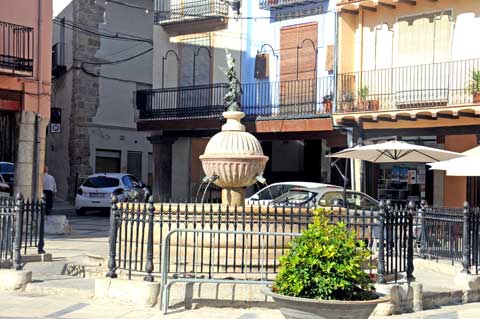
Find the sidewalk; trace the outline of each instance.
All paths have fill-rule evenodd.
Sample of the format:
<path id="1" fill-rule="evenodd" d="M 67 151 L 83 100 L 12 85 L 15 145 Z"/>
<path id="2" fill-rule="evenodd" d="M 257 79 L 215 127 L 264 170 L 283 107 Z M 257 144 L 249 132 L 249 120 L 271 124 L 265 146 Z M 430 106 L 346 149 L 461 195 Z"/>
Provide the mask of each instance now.
<path id="1" fill-rule="evenodd" d="M 219 319 L 283 319 L 280 311 L 274 309 L 252 308 L 241 309 L 237 308 L 204 307 L 186 311 L 182 309 L 171 311 L 167 316 L 163 316 L 157 308 L 149 309 L 137 309 L 127 305 L 110 303 L 85 299 L 61 296 L 43 296 L 18 292 L 16 293 L 0 293 L 0 318 L 24 319 L 29 318 L 64 318 L 79 319 L 108 318 L 143 319 L 151 318 L 192 319 L 208 318 Z M 480 315 L 480 302 L 465 305 L 444 307 L 440 309 L 425 311 L 419 313 L 385 317 L 371 317 L 371 319 L 478 319 Z"/>

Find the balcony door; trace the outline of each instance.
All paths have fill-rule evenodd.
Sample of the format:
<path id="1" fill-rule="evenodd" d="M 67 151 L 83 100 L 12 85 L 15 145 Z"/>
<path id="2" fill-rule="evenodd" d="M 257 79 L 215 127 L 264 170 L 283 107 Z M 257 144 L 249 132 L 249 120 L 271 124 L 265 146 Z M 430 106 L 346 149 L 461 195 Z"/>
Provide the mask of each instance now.
<path id="1" fill-rule="evenodd" d="M 179 47 L 180 58 L 179 71 L 179 87 L 181 87 L 178 97 L 178 106 L 185 108 L 194 113 L 203 112 L 208 116 L 209 110 L 207 110 L 211 105 L 212 90 L 210 86 L 212 79 L 212 68 L 211 63 L 212 59 L 210 54 L 213 54 L 211 47 L 210 35 L 204 36 L 196 36 L 192 38 L 187 38 L 182 41 Z"/>
<path id="2" fill-rule="evenodd" d="M 398 24 L 398 36 L 396 66 L 398 66 L 393 73 L 396 92 L 395 100 L 398 107 L 402 108 L 427 106 L 439 106 L 446 105 L 449 98 L 449 67 L 447 63 L 451 58 L 451 47 L 453 23 L 451 12 L 447 11 L 433 13 L 399 19 Z"/>
<path id="3" fill-rule="evenodd" d="M 314 113 L 316 109 L 316 66 L 316 49 L 318 42 L 318 24 L 315 22 L 284 27 L 280 31 L 280 100 L 279 113 L 285 115 L 297 115 L 310 113 Z"/>

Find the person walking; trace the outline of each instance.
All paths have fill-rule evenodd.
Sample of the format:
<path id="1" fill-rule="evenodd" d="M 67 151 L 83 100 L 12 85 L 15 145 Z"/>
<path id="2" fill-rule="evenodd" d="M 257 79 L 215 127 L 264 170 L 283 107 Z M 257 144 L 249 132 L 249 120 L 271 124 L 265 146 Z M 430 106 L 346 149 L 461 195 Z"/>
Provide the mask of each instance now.
<path id="1" fill-rule="evenodd" d="M 46 199 L 46 215 L 50 215 L 53 205 L 54 194 L 57 192 L 56 183 L 54 178 L 52 175 L 48 174 L 48 168 L 46 165 L 44 168 L 44 173 L 43 184 L 44 192 Z"/>

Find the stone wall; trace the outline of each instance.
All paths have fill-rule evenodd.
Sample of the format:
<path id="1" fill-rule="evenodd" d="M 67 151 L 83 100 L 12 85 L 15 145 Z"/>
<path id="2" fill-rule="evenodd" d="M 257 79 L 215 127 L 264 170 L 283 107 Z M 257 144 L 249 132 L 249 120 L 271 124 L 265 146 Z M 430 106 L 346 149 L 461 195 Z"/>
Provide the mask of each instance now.
<path id="1" fill-rule="evenodd" d="M 99 78 L 85 73 L 81 68 L 83 67 L 94 73 L 96 72 L 95 68 L 90 65 L 82 65 L 82 61 L 95 61 L 95 56 L 101 45 L 100 36 L 93 34 L 83 32 L 75 31 L 73 35 L 73 65 L 74 67 L 72 83 L 72 92 L 70 126 L 69 161 L 70 161 L 69 193 L 72 197 L 75 192 L 75 182 L 76 174 L 83 176 L 91 174 L 93 170 L 90 163 L 90 140 L 88 132 L 88 125 L 92 120 L 96 113 L 99 105 Z M 75 24 L 79 24 L 91 27 L 95 29 L 99 29 L 99 24 L 103 23 L 105 8 L 94 3 L 94 0 L 73 0 L 73 19 Z"/>

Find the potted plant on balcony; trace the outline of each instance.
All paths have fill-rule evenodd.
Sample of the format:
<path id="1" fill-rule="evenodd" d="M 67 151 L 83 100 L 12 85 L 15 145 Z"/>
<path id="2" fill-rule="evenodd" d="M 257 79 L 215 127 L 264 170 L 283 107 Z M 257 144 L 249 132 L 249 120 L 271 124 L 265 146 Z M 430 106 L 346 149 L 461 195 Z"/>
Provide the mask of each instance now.
<path id="1" fill-rule="evenodd" d="M 358 102 L 357 106 L 358 110 L 368 110 L 368 103 L 367 99 L 369 95 L 369 90 L 368 86 L 362 86 L 358 91 Z"/>
<path id="2" fill-rule="evenodd" d="M 343 90 L 340 95 L 340 107 L 341 111 L 346 112 L 353 111 L 354 109 L 354 97 L 352 92 L 348 90 Z"/>
<path id="3" fill-rule="evenodd" d="M 333 98 L 332 94 L 328 94 L 330 95 L 325 95 L 323 98 L 323 103 L 322 101 L 323 107 L 323 113 L 331 113 L 332 111 L 332 102 Z"/>
<path id="4" fill-rule="evenodd" d="M 470 81 L 467 87 L 469 91 L 472 95 L 473 101 L 473 103 L 480 103 L 480 70 L 477 70 L 472 72 L 471 80 Z"/>
<path id="5" fill-rule="evenodd" d="M 373 311 L 377 304 L 389 301 L 389 297 L 379 295 L 375 293 L 373 282 L 369 275 L 362 269 L 362 265 L 368 262 L 371 253 L 366 247 L 364 242 L 357 240 L 353 231 L 349 231 L 343 223 L 330 224 L 324 210 L 320 209 L 316 211 L 313 223 L 298 237 L 292 240 L 290 244 L 290 249 L 280 260 L 280 268 L 273 286 L 265 289 L 264 293 L 274 299 L 286 319 L 298 318 L 345 319 L 367 319 Z"/>

